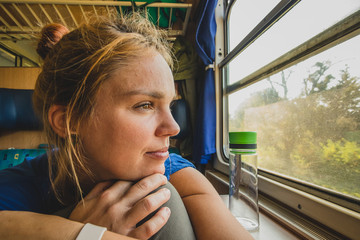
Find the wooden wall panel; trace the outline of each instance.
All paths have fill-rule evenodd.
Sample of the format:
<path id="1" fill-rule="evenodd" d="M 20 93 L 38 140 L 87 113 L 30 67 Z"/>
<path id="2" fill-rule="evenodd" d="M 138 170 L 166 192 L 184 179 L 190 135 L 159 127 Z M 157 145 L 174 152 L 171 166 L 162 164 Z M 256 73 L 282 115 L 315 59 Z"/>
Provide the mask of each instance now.
<path id="1" fill-rule="evenodd" d="M 0 88 L 22 89 L 34 89 L 36 80 L 41 70 L 40 68 L 30 68 L 10 67 L 0 67 Z"/>
<path id="2" fill-rule="evenodd" d="M 35 84 L 37 77 L 40 72 L 40 68 L 23 68 L 9 67 L 11 68 L 0 67 L 0 88 L 21 89 L 34 89 Z M 41 131 L 22 131 L 8 132 L 10 131 L 2 132 L 0 130 L 0 149 L 15 148 L 24 149 L 33 148 L 37 148 L 39 144 L 46 142 L 45 138 L 45 134 Z"/>
<path id="3" fill-rule="evenodd" d="M 29 149 L 38 148 L 39 144 L 46 143 L 46 141 L 45 134 L 41 131 L 16 131 L 14 132 L 6 132 L 0 133 L 0 149 L 16 148 L 17 149 Z"/>

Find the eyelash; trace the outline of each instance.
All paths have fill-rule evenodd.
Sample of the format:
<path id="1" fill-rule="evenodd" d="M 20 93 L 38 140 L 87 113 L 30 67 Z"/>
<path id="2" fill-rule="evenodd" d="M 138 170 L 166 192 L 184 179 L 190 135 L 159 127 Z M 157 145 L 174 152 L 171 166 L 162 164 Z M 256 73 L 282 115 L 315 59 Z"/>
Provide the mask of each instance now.
<path id="1" fill-rule="evenodd" d="M 148 110 L 153 109 L 153 104 L 150 102 L 144 102 L 146 103 L 142 103 L 135 107 L 135 108 L 143 110 Z"/>
<path id="2" fill-rule="evenodd" d="M 138 104 L 140 105 L 135 106 L 136 109 L 146 110 L 150 110 L 154 109 L 154 104 L 151 102 L 146 102 L 142 103 Z M 169 108 L 172 112 L 172 108 L 175 103 L 175 101 L 173 101 L 169 104 Z"/>

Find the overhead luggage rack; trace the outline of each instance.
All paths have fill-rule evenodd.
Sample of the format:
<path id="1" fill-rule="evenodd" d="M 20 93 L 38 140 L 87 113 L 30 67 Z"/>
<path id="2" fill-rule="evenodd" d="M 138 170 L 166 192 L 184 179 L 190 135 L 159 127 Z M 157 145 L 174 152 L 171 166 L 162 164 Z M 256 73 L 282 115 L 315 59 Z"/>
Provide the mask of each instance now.
<path id="1" fill-rule="evenodd" d="M 0 41 L 5 40 L 11 40 L 15 41 L 22 40 L 34 40 L 41 29 L 45 24 L 53 22 L 61 23 L 70 30 L 77 27 L 83 21 L 88 21 L 86 17 L 89 13 L 96 16 L 109 15 L 113 12 L 117 12 L 119 15 L 123 15 L 125 11 L 134 10 L 134 7 L 131 1 L 103 1 L 79 0 L 75 1 L 61 0 L 22 0 L 18 1 L 0 0 Z M 136 1 L 135 3 L 137 7 L 142 6 L 147 17 L 151 19 L 154 24 L 166 30 L 170 39 L 180 35 L 184 35 L 189 21 L 192 4 L 186 3 L 175 3 L 155 2 L 151 3 Z"/>

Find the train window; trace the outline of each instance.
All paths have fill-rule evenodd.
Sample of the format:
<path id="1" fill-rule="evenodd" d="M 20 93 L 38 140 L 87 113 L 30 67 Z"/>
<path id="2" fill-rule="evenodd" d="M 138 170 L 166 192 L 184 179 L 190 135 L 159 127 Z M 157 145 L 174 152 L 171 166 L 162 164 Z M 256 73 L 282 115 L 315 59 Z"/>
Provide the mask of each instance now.
<path id="1" fill-rule="evenodd" d="M 251 39 L 251 35 L 244 39 L 243 44 L 253 40 L 253 38 L 258 37 L 252 44 L 243 46 L 244 50 L 235 58 L 229 64 L 230 72 L 229 70 L 230 77 L 227 83 L 231 84 L 243 78 L 276 59 L 307 40 L 308 40 L 345 17 L 357 10 L 360 2 L 351 0 L 346 1 L 346 4 L 341 4 L 337 1 L 330 1 L 323 0 L 319 1 L 302 1 L 275 23 L 259 37 L 254 35 Z M 237 0 L 234 5 L 234 9 L 232 8 L 229 20 L 229 43 L 231 51 L 238 43 L 242 44 L 241 40 L 245 34 L 241 30 L 242 25 L 247 25 L 253 29 L 253 21 L 248 22 L 248 18 L 256 20 L 259 19 L 251 16 L 258 16 L 244 7 L 242 11 L 238 10 L 245 1 Z M 326 11 L 319 10 L 326 5 Z M 265 6 L 266 13 L 268 10 L 268 2 Z M 258 7 L 264 4 L 255 4 Z M 258 31 L 263 30 L 254 28 Z M 242 16 L 239 20 L 238 16 Z M 249 29 L 244 27 L 247 31 Z"/>
<path id="2" fill-rule="evenodd" d="M 360 198 L 360 186 L 358 182 L 360 171 L 360 66 L 360 35 L 338 45 L 293 66 L 229 95 L 229 131 L 240 131 L 253 130 L 259 132 L 259 137 L 258 141 L 259 167 L 290 176 Z"/>
<path id="3" fill-rule="evenodd" d="M 229 20 L 229 46 L 231 51 L 242 39 L 244 39 L 247 34 L 261 21 L 264 16 L 269 13 L 272 8 L 281 0 L 269 0 L 265 1 L 257 0 L 256 1 L 250 0 L 239 0 L 234 3 L 232 10 L 231 18 Z M 260 5 L 263 7 L 259 8 L 259 6 Z"/>
<path id="4" fill-rule="evenodd" d="M 223 29 L 225 56 L 217 61 L 218 70 L 217 75 L 218 82 L 221 87 L 219 102 L 219 130 L 218 149 L 220 153 L 214 167 L 225 172 L 228 153 L 228 131 L 258 131 L 258 150 L 260 174 L 264 176 L 328 201 L 355 212 L 360 213 L 360 187 L 359 183 L 360 169 L 360 57 L 360 2 L 356 0 L 336 1 L 321 0 L 317 1 L 270 1 L 265 4 L 258 4 L 244 0 L 224 2 L 223 19 Z M 335 226 L 336 231 L 345 231 L 330 221 L 337 221 L 335 217 L 330 218 L 326 213 L 319 218 L 309 210 L 307 214 L 328 226 Z M 286 202 L 285 198 L 277 200 Z"/>

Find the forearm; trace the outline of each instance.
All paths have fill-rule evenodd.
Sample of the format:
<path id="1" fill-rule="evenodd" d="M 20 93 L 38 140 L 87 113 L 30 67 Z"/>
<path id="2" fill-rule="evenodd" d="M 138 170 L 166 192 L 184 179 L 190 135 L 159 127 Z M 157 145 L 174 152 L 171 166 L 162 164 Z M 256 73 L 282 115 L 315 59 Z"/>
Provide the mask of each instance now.
<path id="1" fill-rule="evenodd" d="M 170 180 L 181 196 L 191 220 L 196 236 L 198 240 L 207 239 L 222 239 L 226 240 L 235 239 L 253 239 L 250 235 L 231 214 L 216 191 L 209 182 L 202 174 L 195 170 L 190 168 L 186 168 L 177 172 L 172 175 Z"/>
<path id="2" fill-rule="evenodd" d="M 60 239 L 75 239 L 78 234 L 83 226 L 83 224 L 65 219 L 60 217 L 40 214 L 35 213 L 31 212 L 9 211 L 0 211 L 0 219 L 1 223 L 0 228 L 0 239 Z"/>
<path id="3" fill-rule="evenodd" d="M 29 239 L 29 240 L 33 239 L 62 240 L 67 239 L 71 240 L 75 239 L 85 224 L 78 222 L 69 220 L 61 217 L 49 215 L 39 214 L 31 212 L 11 211 L 0 211 L 0 239 L 5 240 Z M 133 239 L 116 234 L 112 232 L 106 231 L 103 236 L 102 240 L 110 240 L 114 239 L 123 240 L 128 240 Z"/>
<path id="4" fill-rule="evenodd" d="M 186 207 L 193 225 L 194 230 L 196 234 L 197 240 L 208 239 L 222 239 L 226 240 L 235 239 L 252 239 L 251 235 L 243 228 L 240 225 L 236 220 L 231 214 L 223 203 L 221 199 L 216 197 L 217 196 L 202 194 L 204 195 L 196 195 L 190 196 L 183 198 L 184 203 Z"/>

